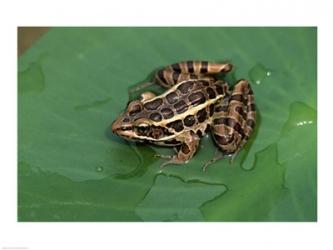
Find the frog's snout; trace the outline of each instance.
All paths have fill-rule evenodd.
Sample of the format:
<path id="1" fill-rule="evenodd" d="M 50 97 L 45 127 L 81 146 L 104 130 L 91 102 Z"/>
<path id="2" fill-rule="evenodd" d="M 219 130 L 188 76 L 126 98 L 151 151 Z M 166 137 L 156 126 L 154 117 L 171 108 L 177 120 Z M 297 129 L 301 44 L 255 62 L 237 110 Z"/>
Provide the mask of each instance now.
<path id="1" fill-rule="evenodd" d="M 113 122 L 111 128 L 112 132 L 117 135 L 122 136 L 123 136 L 127 137 L 131 135 L 131 131 L 133 128 L 131 124 L 125 120 L 121 118 L 119 118 Z"/>
<path id="2" fill-rule="evenodd" d="M 112 123 L 111 128 L 112 132 L 115 133 L 120 130 L 121 130 L 122 124 L 121 120 L 119 119 L 117 119 Z"/>

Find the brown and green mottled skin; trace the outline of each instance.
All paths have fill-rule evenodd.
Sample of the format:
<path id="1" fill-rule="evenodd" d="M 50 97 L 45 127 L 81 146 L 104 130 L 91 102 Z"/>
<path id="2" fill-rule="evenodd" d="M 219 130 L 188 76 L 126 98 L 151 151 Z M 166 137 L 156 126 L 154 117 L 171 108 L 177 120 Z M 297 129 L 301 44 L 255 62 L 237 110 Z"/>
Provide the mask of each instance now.
<path id="1" fill-rule="evenodd" d="M 214 63 L 203 61 L 187 61 L 170 65 L 158 71 L 155 76 L 155 82 L 169 89 L 158 97 L 150 92 L 146 92 L 141 95 L 141 100 L 132 101 L 123 115 L 118 118 L 113 124 L 113 131 L 124 138 L 150 142 L 155 144 L 167 146 L 174 146 L 181 145 L 177 155 L 171 157 L 171 159 L 162 166 L 172 163 L 178 164 L 186 162 L 195 154 L 200 141 L 200 137 L 208 131 L 212 132 L 215 141 L 223 153 L 227 155 L 235 154 L 245 144 L 252 132 L 255 125 L 256 113 L 253 92 L 247 80 L 239 80 L 231 92 L 227 83 L 216 79 L 217 74 L 229 72 L 232 68 L 231 64 Z"/>

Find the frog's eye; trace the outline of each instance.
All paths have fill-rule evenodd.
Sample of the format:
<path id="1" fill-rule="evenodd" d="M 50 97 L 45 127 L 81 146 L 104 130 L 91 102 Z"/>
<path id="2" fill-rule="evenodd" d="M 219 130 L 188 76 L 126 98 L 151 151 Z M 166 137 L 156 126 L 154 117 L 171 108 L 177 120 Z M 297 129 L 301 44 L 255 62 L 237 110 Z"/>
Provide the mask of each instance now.
<path id="1" fill-rule="evenodd" d="M 141 102 L 137 100 L 133 101 L 128 104 L 128 109 L 130 117 L 131 116 L 133 116 L 140 112 L 143 108 L 143 106 Z"/>
<path id="2" fill-rule="evenodd" d="M 139 135 L 147 135 L 150 130 L 150 125 L 146 123 L 141 123 L 136 126 L 136 130 Z"/>

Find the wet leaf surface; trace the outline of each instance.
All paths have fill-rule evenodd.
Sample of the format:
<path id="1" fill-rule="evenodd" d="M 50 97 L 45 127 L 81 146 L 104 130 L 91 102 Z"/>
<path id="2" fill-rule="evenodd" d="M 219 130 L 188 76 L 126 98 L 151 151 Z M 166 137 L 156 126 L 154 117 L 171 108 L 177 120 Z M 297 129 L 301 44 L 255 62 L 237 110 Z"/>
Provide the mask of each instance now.
<path id="1" fill-rule="evenodd" d="M 18 81 L 18 131 L 19 135 L 18 174 L 18 221 L 257 221 L 317 221 L 317 185 L 316 180 L 317 152 L 317 115 L 316 28 L 54 28 L 19 58 Z M 258 108 L 259 120 L 254 135 L 232 165 L 227 158 L 217 162 L 202 173 L 201 167 L 214 156 L 215 146 L 209 136 L 203 138 L 197 155 L 186 166 L 170 166 L 162 171 L 158 168 L 164 160 L 156 158 L 155 154 L 173 154 L 173 149 L 129 143 L 112 135 L 109 129 L 112 122 L 123 110 L 128 100 L 136 97 L 138 93 L 129 96 L 127 91 L 141 82 L 149 81 L 154 70 L 175 62 L 193 59 L 218 61 L 231 60 L 236 69 L 225 78 L 232 86 L 237 79 L 245 78 L 251 81 Z M 148 88 L 156 92 L 163 91 L 160 87 L 152 86 Z"/>

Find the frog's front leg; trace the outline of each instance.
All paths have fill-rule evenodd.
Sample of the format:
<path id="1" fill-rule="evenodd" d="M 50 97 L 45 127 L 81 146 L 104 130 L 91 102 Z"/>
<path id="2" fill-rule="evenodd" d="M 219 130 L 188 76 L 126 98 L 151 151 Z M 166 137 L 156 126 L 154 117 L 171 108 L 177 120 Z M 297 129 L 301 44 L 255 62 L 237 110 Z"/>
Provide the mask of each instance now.
<path id="1" fill-rule="evenodd" d="M 225 155 L 234 156 L 247 141 L 254 129 L 256 117 L 254 98 L 252 90 L 249 84 L 246 80 L 240 80 L 235 86 L 233 91 L 228 101 L 228 105 L 221 108 L 216 107 L 214 115 L 213 126 L 213 137 L 220 148 Z"/>
<path id="2" fill-rule="evenodd" d="M 179 150 L 177 154 L 170 157 L 171 158 L 170 160 L 163 163 L 160 167 L 163 168 L 168 165 L 171 164 L 184 164 L 188 162 L 193 156 L 196 152 L 200 141 L 200 139 L 198 135 L 191 131 L 188 131 L 176 137 L 177 140 L 182 142 L 182 143 Z"/>
<path id="3" fill-rule="evenodd" d="M 153 93 L 149 91 L 146 92 L 142 93 L 141 93 L 140 97 L 140 101 L 144 102 L 148 100 L 152 99 L 157 96 Z"/>

